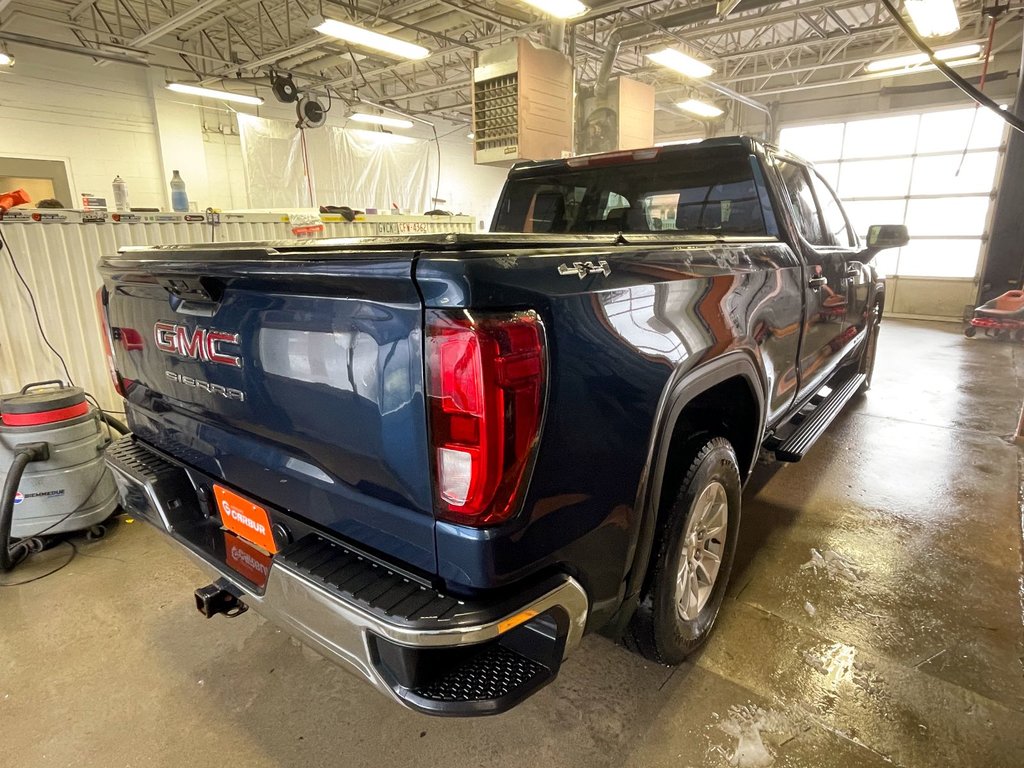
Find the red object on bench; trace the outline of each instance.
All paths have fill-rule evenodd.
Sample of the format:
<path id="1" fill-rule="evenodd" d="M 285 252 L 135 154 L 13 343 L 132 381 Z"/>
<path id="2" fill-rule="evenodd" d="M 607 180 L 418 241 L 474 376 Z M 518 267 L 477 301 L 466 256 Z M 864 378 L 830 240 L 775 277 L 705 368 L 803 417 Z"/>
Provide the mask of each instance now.
<path id="1" fill-rule="evenodd" d="M 0 211 L 5 211 L 16 206 L 31 202 L 31 196 L 23 189 L 17 189 L 11 192 L 0 194 Z"/>

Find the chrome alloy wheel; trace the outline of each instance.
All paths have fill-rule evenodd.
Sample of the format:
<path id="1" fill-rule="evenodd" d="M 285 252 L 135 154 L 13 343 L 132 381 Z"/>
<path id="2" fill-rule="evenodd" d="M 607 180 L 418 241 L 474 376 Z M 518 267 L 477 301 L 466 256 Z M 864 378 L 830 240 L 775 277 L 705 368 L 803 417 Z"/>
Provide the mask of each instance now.
<path id="1" fill-rule="evenodd" d="M 709 600 L 719 572 L 724 551 L 728 524 L 728 498 L 725 487 L 719 481 L 713 481 L 705 487 L 694 503 L 687 521 L 683 539 L 683 545 L 676 585 L 676 605 L 679 616 L 685 621 L 694 621 Z"/>

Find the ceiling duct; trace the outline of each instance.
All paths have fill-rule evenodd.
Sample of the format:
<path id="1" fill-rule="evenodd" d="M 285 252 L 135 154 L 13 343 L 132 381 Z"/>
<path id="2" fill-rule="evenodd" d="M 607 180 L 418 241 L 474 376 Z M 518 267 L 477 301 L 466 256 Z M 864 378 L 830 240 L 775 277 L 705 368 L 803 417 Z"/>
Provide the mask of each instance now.
<path id="1" fill-rule="evenodd" d="M 622 44 L 627 41 L 647 36 L 661 29 L 669 30 L 719 18 L 719 2 L 712 2 L 707 4 L 687 9 L 648 21 L 637 21 L 619 27 L 613 30 L 606 43 L 605 52 L 594 87 L 596 96 L 603 96 L 607 88 L 615 60 Z M 740 0 L 730 10 L 730 14 L 757 9 L 776 4 L 778 0 Z"/>
<path id="2" fill-rule="evenodd" d="M 547 39 L 548 37 L 547 47 L 560 52 L 563 51 L 566 27 L 565 19 L 553 20 L 548 28 Z"/>
<path id="3" fill-rule="evenodd" d="M 88 56 L 94 59 L 146 67 L 149 66 L 145 58 L 146 54 L 140 51 L 137 57 L 129 54 L 82 46 L 11 32 L 4 30 L 0 30 L 0 40 L 8 42 L 73 54 Z"/>

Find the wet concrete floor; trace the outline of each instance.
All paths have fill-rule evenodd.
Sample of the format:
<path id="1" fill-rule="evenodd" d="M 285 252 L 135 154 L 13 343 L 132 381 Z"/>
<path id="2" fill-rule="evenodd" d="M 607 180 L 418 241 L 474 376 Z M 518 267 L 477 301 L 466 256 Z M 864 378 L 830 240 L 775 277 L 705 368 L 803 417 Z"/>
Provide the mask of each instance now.
<path id="1" fill-rule="evenodd" d="M 814 766 L 1009 766 L 1024 766 L 1024 639 L 1022 635 L 1021 519 L 1019 451 L 1004 438 L 1013 430 L 1024 391 L 1024 348 L 960 336 L 954 326 L 886 321 L 873 390 L 853 404 L 801 464 L 762 469 L 747 490 L 737 567 L 715 636 L 693 661 L 673 670 L 653 665 L 599 636 L 588 637 L 553 684 L 509 714 L 485 720 L 439 720 L 404 711 L 249 612 L 237 620 L 204 620 L 195 613 L 191 592 L 205 580 L 185 559 L 143 524 L 120 524 L 102 542 L 80 543 L 80 557 L 45 580 L 0 590 L 0 744 L 18 766 L 405 766 Z M 61 562 L 67 552 L 60 546 L 4 578 L 29 579 Z"/>

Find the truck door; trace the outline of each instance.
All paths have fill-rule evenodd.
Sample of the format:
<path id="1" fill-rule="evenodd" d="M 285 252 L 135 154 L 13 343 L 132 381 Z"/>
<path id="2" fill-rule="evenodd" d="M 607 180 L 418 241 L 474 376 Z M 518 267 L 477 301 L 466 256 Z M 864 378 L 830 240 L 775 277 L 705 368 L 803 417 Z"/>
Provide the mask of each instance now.
<path id="1" fill-rule="evenodd" d="M 814 169 L 809 169 L 811 180 L 828 235 L 832 240 L 837 252 L 842 251 L 845 256 L 845 268 L 842 278 L 845 282 L 847 299 L 846 327 L 844 329 L 844 340 L 848 343 L 855 339 L 866 327 L 868 304 L 871 287 L 870 268 L 857 259 L 860 250 L 854 233 L 838 197 L 825 180 Z"/>
<path id="2" fill-rule="evenodd" d="M 789 201 L 798 237 L 793 245 L 803 256 L 806 266 L 804 279 L 805 311 L 804 325 L 799 354 L 800 392 L 806 392 L 820 388 L 839 362 L 848 341 L 844 335 L 847 325 L 849 297 L 846 271 L 850 248 L 837 246 L 828 228 L 814 192 L 811 178 L 813 174 L 806 166 L 790 159 L 776 158 L 776 164 Z"/>

